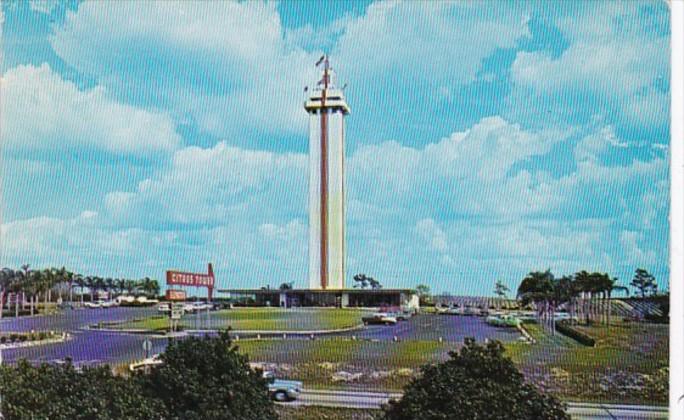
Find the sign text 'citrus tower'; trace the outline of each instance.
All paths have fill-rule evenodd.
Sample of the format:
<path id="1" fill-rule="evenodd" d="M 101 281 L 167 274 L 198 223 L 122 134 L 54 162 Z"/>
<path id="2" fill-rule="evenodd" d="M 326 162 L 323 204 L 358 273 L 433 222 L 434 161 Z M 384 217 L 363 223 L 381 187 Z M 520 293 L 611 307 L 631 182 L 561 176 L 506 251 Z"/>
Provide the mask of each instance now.
<path id="1" fill-rule="evenodd" d="M 304 106 L 309 115 L 309 268 L 309 281 L 311 289 L 344 289 L 345 263 L 345 183 L 344 179 L 345 141 L 345 117 L 350 111 L 344 97 L 343 90 L 336 87 L 332 79 L 332 73 L 327 56 L 323 56 L 315 65 L 323 65 L 322 78 L 310 92 Z"/>

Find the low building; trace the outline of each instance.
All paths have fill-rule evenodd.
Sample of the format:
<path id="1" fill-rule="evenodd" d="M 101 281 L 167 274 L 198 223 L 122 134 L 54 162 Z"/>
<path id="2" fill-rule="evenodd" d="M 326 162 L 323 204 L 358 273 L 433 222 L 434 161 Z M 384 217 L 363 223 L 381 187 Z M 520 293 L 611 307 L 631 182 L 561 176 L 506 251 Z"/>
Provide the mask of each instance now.
<path id="1" fill-rule="evenodd" d="M 327 289 L 221 289 L 217 291 L 238 302 L 248 302 L 256 306 L 277 306 L 286 308 L 295 307 L 400 307 L 408 309 L 419 309 L 419 300 L 415 291 L 408 289 L 339 289 L 335 290 Z"/>

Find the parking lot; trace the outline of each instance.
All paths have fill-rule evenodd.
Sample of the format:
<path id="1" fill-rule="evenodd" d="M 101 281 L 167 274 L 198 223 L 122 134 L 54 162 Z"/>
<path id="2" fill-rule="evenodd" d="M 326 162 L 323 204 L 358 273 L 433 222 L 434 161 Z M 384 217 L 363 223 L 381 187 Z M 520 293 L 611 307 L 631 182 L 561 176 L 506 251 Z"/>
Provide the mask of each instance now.
<path id="1" fill-rule="evenodd" d="M 161 336 L 109 331 L 89 330 L 87 326 L 103 322 L 123 321 L 149 317 L 157 314 L 156 307 L 138 308 L 117 307 L 102 309 L 87 309 L 69 310 L 53 315 L 13 318 L 5 318 L 0 323 L 0 330 L 4 332 L 13 331 L 47 331 L 68 332 L 72 338 L 65 342 L 41 345 L 32 347 L 7 349 L 2 352 L 3 362 L 13 362 L 23 358 L 34 361 L 49 361 L 70 358 L 77 364 L 119 363 L 144 357 L 142 343 L 147 338 L 151 338 L 153 345 L 151 353 L 162 352 L 169 340 Z M 356 338 L 360 340 L 383 341 L 437 341 L 441 338 L 446 343 L 461 343 L 465 337 L 473 337 L 480 341 L 491 339 L 510 341 L 519 338 L 519 333 L 513 329 L 495 328 L 486 324 L 483 318 L 462 316 L 434 315 L 418 315 L 407 321 L 402 321 L 392 326 L 376 325 L 366 326 L 360 329 L 341 333 L 327 334 L 325 338 Z M 316 317 L 316 309 L 294 310 L 286 316 Z M 291 357 L 288 345 L 282 345 L 283 353 L 282 358 Z M 302 340 L 309 337 L 289 334 L 287 340 Z M 187 320 L 192 324 L 195 317 L 203 315 L 186 315 Z"/>

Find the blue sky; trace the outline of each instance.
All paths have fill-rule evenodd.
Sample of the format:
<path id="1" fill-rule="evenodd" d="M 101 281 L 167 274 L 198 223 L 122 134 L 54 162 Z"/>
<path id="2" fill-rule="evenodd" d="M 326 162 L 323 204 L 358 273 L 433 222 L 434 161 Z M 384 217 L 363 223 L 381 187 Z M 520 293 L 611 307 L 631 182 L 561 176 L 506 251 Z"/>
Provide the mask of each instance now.
<path id="1" fill-rule="evenodd" d="M 347 206 L 348 278 L 361 271 L 380 280 L 386 286 L 412 287 L 425 282 L 436 292 L 490 294 L 498 278 L 514 289 L 528 271 L 550 269 L 559 276 L 583 269 L 609 272 L 626 285 L 638 266 L 653 272 L 663 288 L 668 284 L 669 14 L 665 2 L 527 2 L 283 2 L 279 3 L 87 2 L 38 1 L 2 3 L 2 94 L 3 192 L 1 258 L 3 265 L 65 265 L 78 272 L 117 276 L 162 278 L 167 268 L 201 271 L 212 260 L 221 287 L 255 287 L 287 281 L 307 285 L 307 115 L 302 108 L 303 87 L 316 81 L 315 60 L 326 51 L 343 84 L 353 113 L 347 118 Z"/>

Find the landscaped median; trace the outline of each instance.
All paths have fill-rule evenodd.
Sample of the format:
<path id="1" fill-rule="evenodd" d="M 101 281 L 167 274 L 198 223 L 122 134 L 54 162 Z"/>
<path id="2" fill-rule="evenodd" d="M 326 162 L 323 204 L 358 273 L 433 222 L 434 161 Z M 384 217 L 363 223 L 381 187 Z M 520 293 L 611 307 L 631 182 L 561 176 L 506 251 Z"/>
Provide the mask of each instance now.
<path id="1" fill-rule="evenodd" d="M 528 380 L 541 387 L 554 393 L 565 400 L 607 402 L 638 404 L 666 404 L 668 397 L 668 325 L 616 321 L 609 325 L 573 325 L 572 329 L 593 340 L 594 346 L 588 346 L 560 333 L 552 334 L 545 331 L 536 323 L 526 323 L 524 327 L 536 341 L 534 345 L 518 342 L 504 343 L 507 353 L 525 374 Z"/>
<path id="2" fill-rule="evenodd" d="M 273 308 L 236 308 L 229 310 L 223 310 L 215 312 L 185 315 L 180 323 L 180 327 L 185 330 L 218 330 L 230 328 L 234 334 L 280 334 L 285 333 L 312 334 L 320 334 L 328 332 L 337 332 L 351 329 L 362 326 L 361 318 L 369 312 L 353 309 L 287 309 Z M 144 318 L 119 322 L 102 323 L 90 326 L 92 328 L 133 332 L 140 332 L 163 333 L 169 331 L 169 320 L 167 316 L 159 315 Z"/>
<path id="3" fill-rule="evenodd" d="M 362 388 L 399 390 L 418 373 L 421 365 L 444 360 L 448 357 L 447 352 L 455 348 L 453 343 L 423 340 L 388 341 L 368 340 L 335 337 L 312 340 L 285 340 L 279 339 L 243 340 L 235 341 L 241 352 L 247 354 L 250 360 L 264 369 L 275 372 L 277 377 L 288 378 L 295 378 L 304 382 L 307 388 Z"/>
<path id="4" fill-rule="evenodd" d="M 61 332 L 47 331 L 33 331 L 29 332 L 7 332 L 0 335 L 0 349 L 5 349 L 34 346 L 62 342 L 67 340 L 71 337 L 69 334 Z"/>

